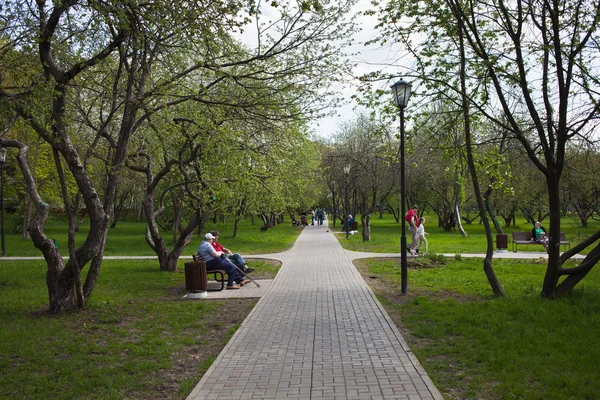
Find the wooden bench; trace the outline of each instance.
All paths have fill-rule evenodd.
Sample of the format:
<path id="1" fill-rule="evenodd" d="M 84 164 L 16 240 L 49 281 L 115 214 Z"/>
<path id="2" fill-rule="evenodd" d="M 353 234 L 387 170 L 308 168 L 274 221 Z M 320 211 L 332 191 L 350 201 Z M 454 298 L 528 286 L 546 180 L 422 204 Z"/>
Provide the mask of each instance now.
<path id="1" fill-rule="evenodd" d="M 537 243 L 532 241 L 531 230 L 526 232 L 512 232 L 512 242 L 513 252 L 517 252 L 518 244 L 527 245 L 541 245 L 541 243 Z M 564 245 L 566 250 L 567 247 L 570 248 L 570 242 L 566 241 L 564 232 L 560 232 L 560 245 Z"/>
<path id="2" fill-rule="evenodd" d="M 220 289 L 206 289 L 209 291 L 221 291 L 225 289 L 225 283 L 227 280 L 225 276 L 227 271 L 220 269 L 212 270 L 206 272 L 207 278 L 212 276 L 212 280 L 222 283 Z M 200 254 L 196 253 L 192 255 L 194 262 L 204 262 Z"/>

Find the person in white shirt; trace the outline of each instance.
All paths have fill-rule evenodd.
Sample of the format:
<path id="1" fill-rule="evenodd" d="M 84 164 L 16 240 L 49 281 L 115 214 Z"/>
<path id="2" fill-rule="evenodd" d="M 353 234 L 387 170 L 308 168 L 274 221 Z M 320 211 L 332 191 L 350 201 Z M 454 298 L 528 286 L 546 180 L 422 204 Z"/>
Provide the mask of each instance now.
<path id="1" fill-rule="evenodd" d="M 424 255 L 428 254 L 428 243 L 425 237 L 425 235 L 430 235 L 424 231 L 424 226 L 425 220 L 424 216 L 419 219 L 419 225 L 417 229 L 417 234 L 419 242 L 418 249 L 419 247 L 419 250 L 424 243 L 424 248 L 425 250 Z"/>

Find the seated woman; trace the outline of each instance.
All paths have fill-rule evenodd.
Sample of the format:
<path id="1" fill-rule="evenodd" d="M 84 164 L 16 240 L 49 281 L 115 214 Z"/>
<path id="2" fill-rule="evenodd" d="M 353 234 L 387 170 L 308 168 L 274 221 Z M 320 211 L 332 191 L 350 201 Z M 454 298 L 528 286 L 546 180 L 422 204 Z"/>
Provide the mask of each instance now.
<path id="1" fill-rule="evenodd" d="M 211 243 L 213 247 L 217 252 L 221 252 L 225 254 L 225 257 L 241 268 L 245 273 L 251 273 L 256 269 L 248 267 L 245 261 L 240 254 L 236 253 L 232 253 L 232 251 L 228 249 L 223 247 L 218 241 L 219 236 L 219 232 L 217 230 L 209 232 L 213 235 L 214 239 Z"/>
<path id="2" fill-rule="evenodd" d="M 548 250 L 549 244 L 549 240 L 545 229 L 541 224 L 539 221 L 534 223 L 534 227 L 532 230 L 532 237 L 531 241 L 537 243 L 542 244 L 546 250 L 547 252 Z"/>

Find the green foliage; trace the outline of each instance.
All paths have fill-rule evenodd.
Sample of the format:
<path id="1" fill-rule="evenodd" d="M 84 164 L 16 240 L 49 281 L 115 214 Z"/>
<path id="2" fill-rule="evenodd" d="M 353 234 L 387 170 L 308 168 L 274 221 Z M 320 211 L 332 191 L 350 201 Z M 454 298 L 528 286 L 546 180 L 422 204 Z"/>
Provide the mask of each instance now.
<path id="1" fill-rule="evenodd" d="M 429 260 L 443 264 L 446 263 L 447 259 L 447 258 L 444 254 L 436 253 L 431 253 L 426 256 Z"/>

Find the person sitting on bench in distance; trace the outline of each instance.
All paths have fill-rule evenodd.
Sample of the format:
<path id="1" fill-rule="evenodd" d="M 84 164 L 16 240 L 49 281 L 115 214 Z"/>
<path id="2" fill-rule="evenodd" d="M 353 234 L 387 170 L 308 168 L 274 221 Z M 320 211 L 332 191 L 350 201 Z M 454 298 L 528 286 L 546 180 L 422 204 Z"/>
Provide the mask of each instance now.
<path id="1" fill-rule="evenodd" d="M 227 259 L 228 259 L 241 268 L 246 274 L 254 271 L 254 268 L 249 268 L 244 260 L 241 255 L 237 253 L 233 253 L 228 249 L 223 247 L 218 241 L 219 235 L 218 231 L 215 230 L 210 232 L 215 238 L 212 242 L 212 245 L 216 251 L 220 251 L 225 253 Z"/>
<path id="2" fill-rule="evenodd" d="M 545 228 L 543 227 L 539 221 L 537 221 L 534 225 L 531 236 L 532 236 L 531 241 L 537 243 L 542 244 L 548 253 L 549 241 Z"/>
<path id="3" fill-rule="evenodd" d="M 221 257 L 225 253 L 218 251 L 216 251 L 212 245 L 212 241 L 216 239 L 211 233 L 207 233 L 204 239 L 198 248 L 197 252 L 205 262 L 207 271 L 222 269 L 226 271 L 228 278 L 227 289 L 238 289 L 242 286 L 250 282 L 250 280 L 244 278 L 237 269 L 234 264 Z M 235 284 L 237 282 L 239 286 Z"/>

